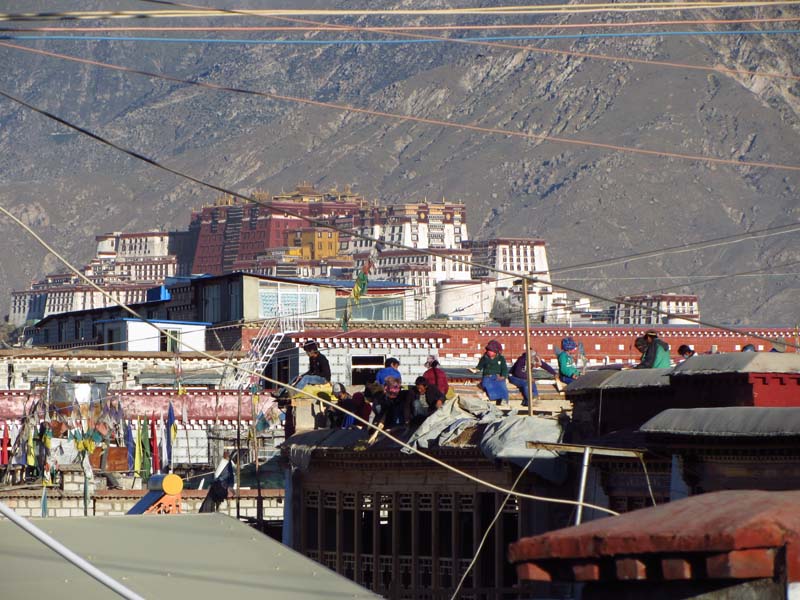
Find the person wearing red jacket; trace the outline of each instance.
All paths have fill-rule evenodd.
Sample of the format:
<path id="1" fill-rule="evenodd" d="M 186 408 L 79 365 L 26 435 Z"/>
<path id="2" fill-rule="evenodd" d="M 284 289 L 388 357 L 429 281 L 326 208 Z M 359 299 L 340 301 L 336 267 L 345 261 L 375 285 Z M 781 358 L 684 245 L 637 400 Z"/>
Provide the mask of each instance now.
<path id="1" fill-rule="evenodd" d="M 445 397 L 449 389 L 449 385 L 446 374 L 441 368 L 436 356 L 434 355 L 429 355 L 425 365 L 427 369 L 422 376 L 428 383 L 430 385 L 436 387 Z"/>

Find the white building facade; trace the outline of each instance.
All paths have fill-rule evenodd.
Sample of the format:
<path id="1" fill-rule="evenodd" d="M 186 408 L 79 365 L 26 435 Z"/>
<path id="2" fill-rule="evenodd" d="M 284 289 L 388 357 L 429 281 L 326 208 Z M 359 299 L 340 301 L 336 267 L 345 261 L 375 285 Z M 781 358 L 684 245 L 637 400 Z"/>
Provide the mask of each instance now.
<path id="1" fill-rule="evenodd" d="M 636 295 L 620 297 L 616 299 L 614 324 L 628 325 L 696 324 L 688 319 L 700 319 L 698 295 L 668 293 L 667 294 L 643 295 Z"/>
<path id="2" fill-rule="evenodd" d="M 115 232 L 96 237 L 96 256 L 81 270 L 84 275 L 110 295 L 115 301 L 129 304 L 145 302 L 148 289 L 164 282 L 166 278 L 175 276 L 180 271 L 177 256 L 170 253 L 170 247 L 176 237 L 181 237 L 185 233 L 156 231 L 139 233 L 127 233 Z M 9 322 L 16 327 L 34 323 L 49 315 L 111 306 L 115 303 L 75 274 L 59 274 L 47 275 L 42 281 L 32 284 L 29 290 L 13 291 Z"/>

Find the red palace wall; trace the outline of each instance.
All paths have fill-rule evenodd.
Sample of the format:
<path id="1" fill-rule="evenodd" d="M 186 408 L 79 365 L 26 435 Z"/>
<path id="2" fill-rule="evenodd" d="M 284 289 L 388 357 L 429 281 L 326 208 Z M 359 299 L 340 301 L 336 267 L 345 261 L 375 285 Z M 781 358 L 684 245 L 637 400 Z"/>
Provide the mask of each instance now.
<path id="1" fill-rule="evenodd" d="M 504 348 L 504 355 L 510 363 L 525 350 L 524 328 L 518 327 L 490 327 L 468 326 L 461 328 L 447 326 L 438 328 L 430 326 L 405 328 L 388 326 L 359 329 L 358 323 L 351 323 L 348 333 L 333 324 L 324 327 L 315 322 L 308 330 L 293 337 L 318 339 L 324 348 L 326 339 L 350 339 L 354 345 L 369 338 L 427 338 L 433 332 L 447 336 L 438 352 L 443 365 L 453 366 L 469 362 L 482 354 L 485 346 L 492 338 L 500 341 Z M 587 357 L 595 363 L 610 362 L 639 362 L 640 354 L 633 346 L 635 338 L 643 334 L 648 327 L 614 326 L 586 326 L 564 327 L 538 325 L 531 327 L 531 344 L 541 357 L 552 362 L 563 338 L 569 336 L 582 343 Z M 790 328 L 772 328 L 742 329 L 736 333 L 707 328 L 671 326 L 658 329 L 661 339 L 668 343 L 673 360 L 677 359 L 677 348 L 683 344 L 691 346 L 699 353 L 708 352 L 714 344 L 720 352 L 736 352 L 749 342 L 767 351 L 772 347 L 769 342 L 752 337 L 781 338 L 791 343 L 795 343 L 795 331 Z M 242 330 L 242 349 L 249 349 L 251 340 L 258 330 L 252 328 Z"/>

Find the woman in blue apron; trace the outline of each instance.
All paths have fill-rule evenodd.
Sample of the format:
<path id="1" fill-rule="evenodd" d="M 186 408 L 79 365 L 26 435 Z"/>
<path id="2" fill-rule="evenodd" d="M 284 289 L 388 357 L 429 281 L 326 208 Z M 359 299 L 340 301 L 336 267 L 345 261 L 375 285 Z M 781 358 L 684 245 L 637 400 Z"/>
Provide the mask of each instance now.
<path id="1" fill-rule="evenodd" d="M 489 400 L 494 400 L 498 406 L 502 403 L 509 404 L 509 393 L 506 383 L 506 379 L 508 375 L 508 366 L 506 360 L 502 355 L 502 346 L 498 341 L 492 340 L 486 346 L 485 351 L 474 371 L 480 372 L 482 377 L 481 382 L 481 386 L 488 396 Z"/>

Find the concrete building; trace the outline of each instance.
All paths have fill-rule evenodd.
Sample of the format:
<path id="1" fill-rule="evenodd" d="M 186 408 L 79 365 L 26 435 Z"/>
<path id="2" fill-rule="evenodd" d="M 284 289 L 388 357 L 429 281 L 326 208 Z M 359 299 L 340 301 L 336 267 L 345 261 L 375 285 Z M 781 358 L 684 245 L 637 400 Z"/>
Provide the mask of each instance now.
<path id="1" fill-rule="evenodd" d="M 534 277 L 538 280 L 528 286 L 528 301 L 529 311 L 534 322 L 566 322 L 571 309 L 566 302 L 566 294 L 554 291 L 551 283 L 545 241 L 525 238 L 498 238 L 488 240 L 470 241 L 466 246 L 472 251 L 472 276 L 476 279 L 488 279 L 492 281 L 496 291 L 495 298 L 498 303 L 522 306 L 522 290 L 515 275 L 524 275 Z M 514 273 L 514 275 L 498 273 L 497 270 Z"/>
<path id="2" fill-rule="evenodd" d="M 206 330 L 210 323 L 157 320 L 153 320 L 148 323 L 139 319 L 119 318 L 121 319 L 103 320 L 94 322 L 96 334 L 105 347 L 112 347 L 117 350 L 136 352 L 187 352 L 206 351 Z M 175 337 L 168 337 L 167 333 Z"/>
<path id="3" fill-rule="evenodd" d="M 668 294 L 640 295 L 625 296 L 616 299 L 615 315 L 614 324 L 627 325 L 692 324 L 687 319 L 700 319 L 698 296 L 689 294 L 666 293 Z"/>
<path id="4" fill-rule="evenodd" d="M 437 299 L 437 285 L 443 282 L 467 282 L 471 281 L 470 270 L 470 252 L 466 250 L 452 249 L 432 249 L 429 254 L 421 254 L 412 250 L 385 250 L 377 255 L 370 276 L 372 280 L 380 279 L 394 281 L 414 288 L 415 308 L 412 318 L 416 320 L 425 320 L 436 313 Z M 356 268 L 360 269 L 371 258 L 366 252 L 354 255 Z"/>
<path id="5" fill-rule="evenodd" d="M 151 231 L 139 233 L 126 233 L 116 232 L 97 236 L 96 256 L 81 270 L 85 276 L 108 293 L 117 301 L 129 304 L 145 302 L 148 289 L 162 283 L 166 278 L 189 273 L 195 241 L 191 232 L 175 232 Z M 46 276 L 43 280 L 32 284 L 29 290 L 12 291 L 12 304 L 8 322 L 18 327 L 32 324 L 52 314 L 106 307 L 112 304 L 109 299 L 75 275 L 59 273 Z"/>
<path id="6" fill-rule="evenodd" d="M 404 203 L 370 207 L 359 211 L 354 220 L 354 228 L 361 234 L 368 237 L 415 248 L 426 249 L 459 249 L 469 239 L 466 218 L 466 209 L 463 203 L 442 200 L 442 202 Z M 374 242 L 360 238 L 351 238 L 350 243 L 350 253 L 358 253 L 373 246 Z"/>

